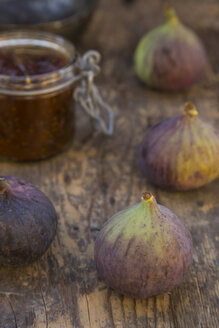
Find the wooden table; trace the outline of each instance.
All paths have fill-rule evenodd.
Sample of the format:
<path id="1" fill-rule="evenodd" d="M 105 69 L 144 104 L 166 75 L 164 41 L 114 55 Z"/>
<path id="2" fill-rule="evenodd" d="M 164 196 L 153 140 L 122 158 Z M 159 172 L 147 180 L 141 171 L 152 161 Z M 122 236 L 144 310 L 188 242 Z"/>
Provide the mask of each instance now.
<path id="1" fill-rule="evenodd" d="M 219 241 L 218 233 L 219 205 L 218 199 L 219 187 L 219 180 L 196 191 L 181 193 L 172 193 L 155 188 L 144 179 L 139 169 L 137 159 L 137 148 L 142 137 L 147 128 L 165 118 L 182 113 L 184 101 L 191 100 L 196 104 L 201 116 L 219 127 L 219 114 L 218 79 L 215 74 L 219 72 L 219 28 L 217 19 L 219 11 L 217 0 L 205 1 L 174 1 L 174 5 L 183 20 L 198 32 L 207 46 L 214 74 L 208 72 L 206 78 L 185 92 L 173 94 L 160 93 L 146 89 L 137 80 L 133 69 L 132 58 L 136 44 L 142 34 L 163 21 L 161 9 L 162 1 L 153 1 L 137 0 L 129 4 L 118 0 L 102 0 L 93 20 L 78 47 L 82 51 L 93 48 L 98 50 L 103 54 L 102 73 L 98 83 L 105 98 L 113 106 L 116 122 L 116 129 L 113 137 L 104 137 L 97 133 L 92 133 L 89 121 L 81 109 L 77 108 L 77 130 L 73 146 L 66 152 L 46 161 L 26 164 L 0 163 L 1 175 L 15 175 L 28 180 L 43 190 L 52 200 L 60 216 L 57 236 L 50 249 L 41 260 L 31 266 L 18 268 L 0 268 L 0 328 L 46 327 L 51 328 L 118 328 L 122 327 L 149 328 L 219 328 L 219 306 L 218 301 L 219 289 L 216 253 Z M 97 232 L 107 218 L 128 205 L 139 201 L 142 192 L 147 190 L 153 192 L 160 203 L 168 207 L 177 214 L 191 231 L 194 244 L 194 263 L 181 285 L 170 293 L 144 300 L 136 300 L 119 295 L 107 287 L 98 279 L 93 260 L 93 247 Z"/>

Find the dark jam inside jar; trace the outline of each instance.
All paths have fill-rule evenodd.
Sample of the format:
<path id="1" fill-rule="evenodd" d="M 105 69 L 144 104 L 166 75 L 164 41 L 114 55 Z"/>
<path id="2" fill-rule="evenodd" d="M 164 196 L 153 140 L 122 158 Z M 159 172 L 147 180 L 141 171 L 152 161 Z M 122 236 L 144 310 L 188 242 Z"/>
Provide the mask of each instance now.
<path id="1" fill-rule="evenodd" d="M 44 74 L 54 72 L 66 66 L 67 62 L 66 58 L 58 53 L 48 53 L 48 50 L 42 49 L 36 53 L 32 53 L 30 48 L 25 51 L 21 48 L 17 47 L 16 49 L 11 49 L 10 47 L 5 49 L 0 49 L 0 75 L 7 75 L 11 78 L 21 76 L 26 76 L 26 77 L 40 74 Z"/>
<path id="2" fill-rule="evenodd" d="M 8 33 L 9 36 L 3 38 L 2 43 L 0 37 L 0 152 L 0 156 L 11 160 L 22 161 L 36 160 L 49 157 L 61 151 L 71 142 L 74 130 L 74 105 L 72 95 L 75 86 L 74 71 L 75 55 L 73 46 L 68 42 L 54 36 L 42 33 L 36 36 L 34 32 L 27 32 L 25 37 L 19 33 L 16 38 L 14 34 Z M 10 36 L 15 42 L 6 42 L 11 41 Z"/>

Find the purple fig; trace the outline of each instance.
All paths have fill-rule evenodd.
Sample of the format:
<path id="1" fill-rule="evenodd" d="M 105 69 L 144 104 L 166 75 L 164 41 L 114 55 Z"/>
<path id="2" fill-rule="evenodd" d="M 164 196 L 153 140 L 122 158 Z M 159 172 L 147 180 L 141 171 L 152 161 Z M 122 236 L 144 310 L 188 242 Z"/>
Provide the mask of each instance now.
<path id="1" fill-rule="evenodd" d="M 156 200 L 151 194 L 147 192 L 143 194 L 142 201 L 119 212 L 109 219 L 98 234 L 95 244 L 95 260 L 97 271 L 101 279 L 110 287 L 122 294 L 138 298 L 146 298 L 169 291 L 181 282 L 185 273 L 192 262 L 192 243 L 190 235 L 183 224 L 174 213 L 165 207 L 157 204 Z"/>
<path id="2" fill-rule="evenodd" d="M 215 129 L 212 125 L 200 119 L 194 104 L 188 103 L 185 106 L 185 112 L 183 115 L 167 119 L 154 127 L 146 133 L 140 146 L 139 155 L 139 161 L 141 169 L 149 181 L 160 187 L 176 190 L 186 190 L 198 188 L 211 182 L 219 176 L 219 131 Z"/>
<path id="3" fill-rule="evenodd" d="M 22 265 L 30 263 L 42 256 L 47 249 L 54 238 L 57 226 L 57 214 L 50 200 L 39 190 L 27 182 L 15 177 L 5 176 L 0 178 L 0 265 Z"/>
<path id="4" fill-rule="evenodd" d="M 167 20 L 165 24 L 156 28 L 145 35 L 140 41 L 135 52 L 135 69 L 138 77 L 146 84 L 151 87 L 162 90 L 181 90 L 186 88 L 198 80 L 205 69 L 207 61 L 205 51 L 201 42 L 195 33 L 190 29 L 186 27 L 180 22 L 173 9 L 168 6 L 166 9 L 166 14 Z"/>

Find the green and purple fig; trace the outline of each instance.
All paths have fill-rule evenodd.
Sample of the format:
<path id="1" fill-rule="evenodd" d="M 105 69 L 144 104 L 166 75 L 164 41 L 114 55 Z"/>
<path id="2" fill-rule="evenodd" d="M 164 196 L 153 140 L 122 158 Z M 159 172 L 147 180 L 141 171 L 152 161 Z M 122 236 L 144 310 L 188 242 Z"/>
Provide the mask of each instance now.
<path id="1" fill-rule="evenodd" d="M 195 189 L 211 182 L 219 176 L 219 131 L 214 128 L 211 124 L 202 120 L 199 116 L 195 106 L 191 103 L 185 104 L 185 111 L 183 115 L 167 119 L 150 129 L 145 135 L 140 146 L 139 153 L 139 163 L 142 171 L 149 181 L 160 187 L 175 190 L 186 190 Z"/>
<path id="2" fill-rule="evenodd" d="M 167 292 L 171 290 L 181 282 L 185 273 L 192 262 L 192 243 L 190 235 L 183 224 L 174 213 L 165 207 L 157 204 L 156 200 L 149 192 L 143 194 L 142 201 L 119 212 L 107 221 L 99 233 L 95 243 L 95 262 L 98 273 L 101 279 L 111 288 L 122 294 L 136 298 L 145 298 Z"/>
<path id="3" fill-rule="evenodd" d="M 165 11 L 167 20 L 165 24 L 156 28 L 145 35 L 140 41 L 136 49 L 134 59 L 137 76 L 148 86 L 157 89 L 171 91 L 181 90 L 186 88 L 198 80 L 201 75 L 204 71 L 207 63 L 205 51 L 201 42 L 195 33 L 180 22 L 173 9 L 168 6 Z"/>

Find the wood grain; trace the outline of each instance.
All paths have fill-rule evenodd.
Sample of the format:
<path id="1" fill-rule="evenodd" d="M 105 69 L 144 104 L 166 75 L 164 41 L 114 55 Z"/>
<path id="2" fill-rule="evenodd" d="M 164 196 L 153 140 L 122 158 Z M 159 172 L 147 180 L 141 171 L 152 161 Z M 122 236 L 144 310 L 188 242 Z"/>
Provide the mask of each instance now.
<path id="1" fill-rule="evenodd" d="M 13 269 L 0 267 L 0 328 L 23 328 L 27 327 L 46 328 L 183 328 L 219 328 L 219 310 L 218 251 L 219 239 L 218 234 L 219 204 L 218 200 L 219 186 L 218 180 L 204 188 L 186 193 L 172 193 L 155 188 L 144 179 L 139 170 L 137 159 L 137 149 L 144 132 L 152 125 L 164 118 L 181 113 L 185 101 L 194 101 L 202 117 L 219 127 L 219 115 L 218 80 L 215 75 L 210 81 L 208 76 L 186 92 L 173 94 L 160 93 L 147 89 L 137 81 L 133 68 L 132 57 L 137 41 L 144 32 L 162 22 L 161 6 L 163 1 L 148 2 L 143 0 L 134 1 L 128 4 L 118 0 L 102 0 L 93 20 L 78 47 L 82 52 L 92 48 L 99 50 L 103 54 L 102 73 L 97 82 L 105 98 L 113 107 L 116 120 L 115 133 L 113 137 L 104 137 L 97 133 L 93 133 L 89 121 L 81 109 L 77 107 L 77 132 L 72 146 L 65 152 L 49 160 L 28 164 L 0 163 L 1 175 L 15 175 L 30 181 L 45 192 L 52 200 L 59 214 L 59 224 L 57 236 L 51 247 L 41 260 L 30 266 Z M 177 214 L 191 231 L 194 244 L 194 262 L 181 285 L 170 293 L 144 300 L 136 300 L 122 296 L 109 289 L 98 279 L 93 260 L 93 246 L 96 235 L 101 226 L 111 215 L 125 207 L 138 201 L 142 192 L 147 190 L 153 192 L 160 203 L 168 207 Z M 182 1 L 176 0 L 174 4 L 182 19 L 196 30 L 207 44 L 213 71 L 219 72 L 219 60 L 214 54 L 218 52 L 217 43 L 210 40 L 218 40 L 219 32 L 217 17 L 219 8 L 216 0 L 206 1 Z"/>

